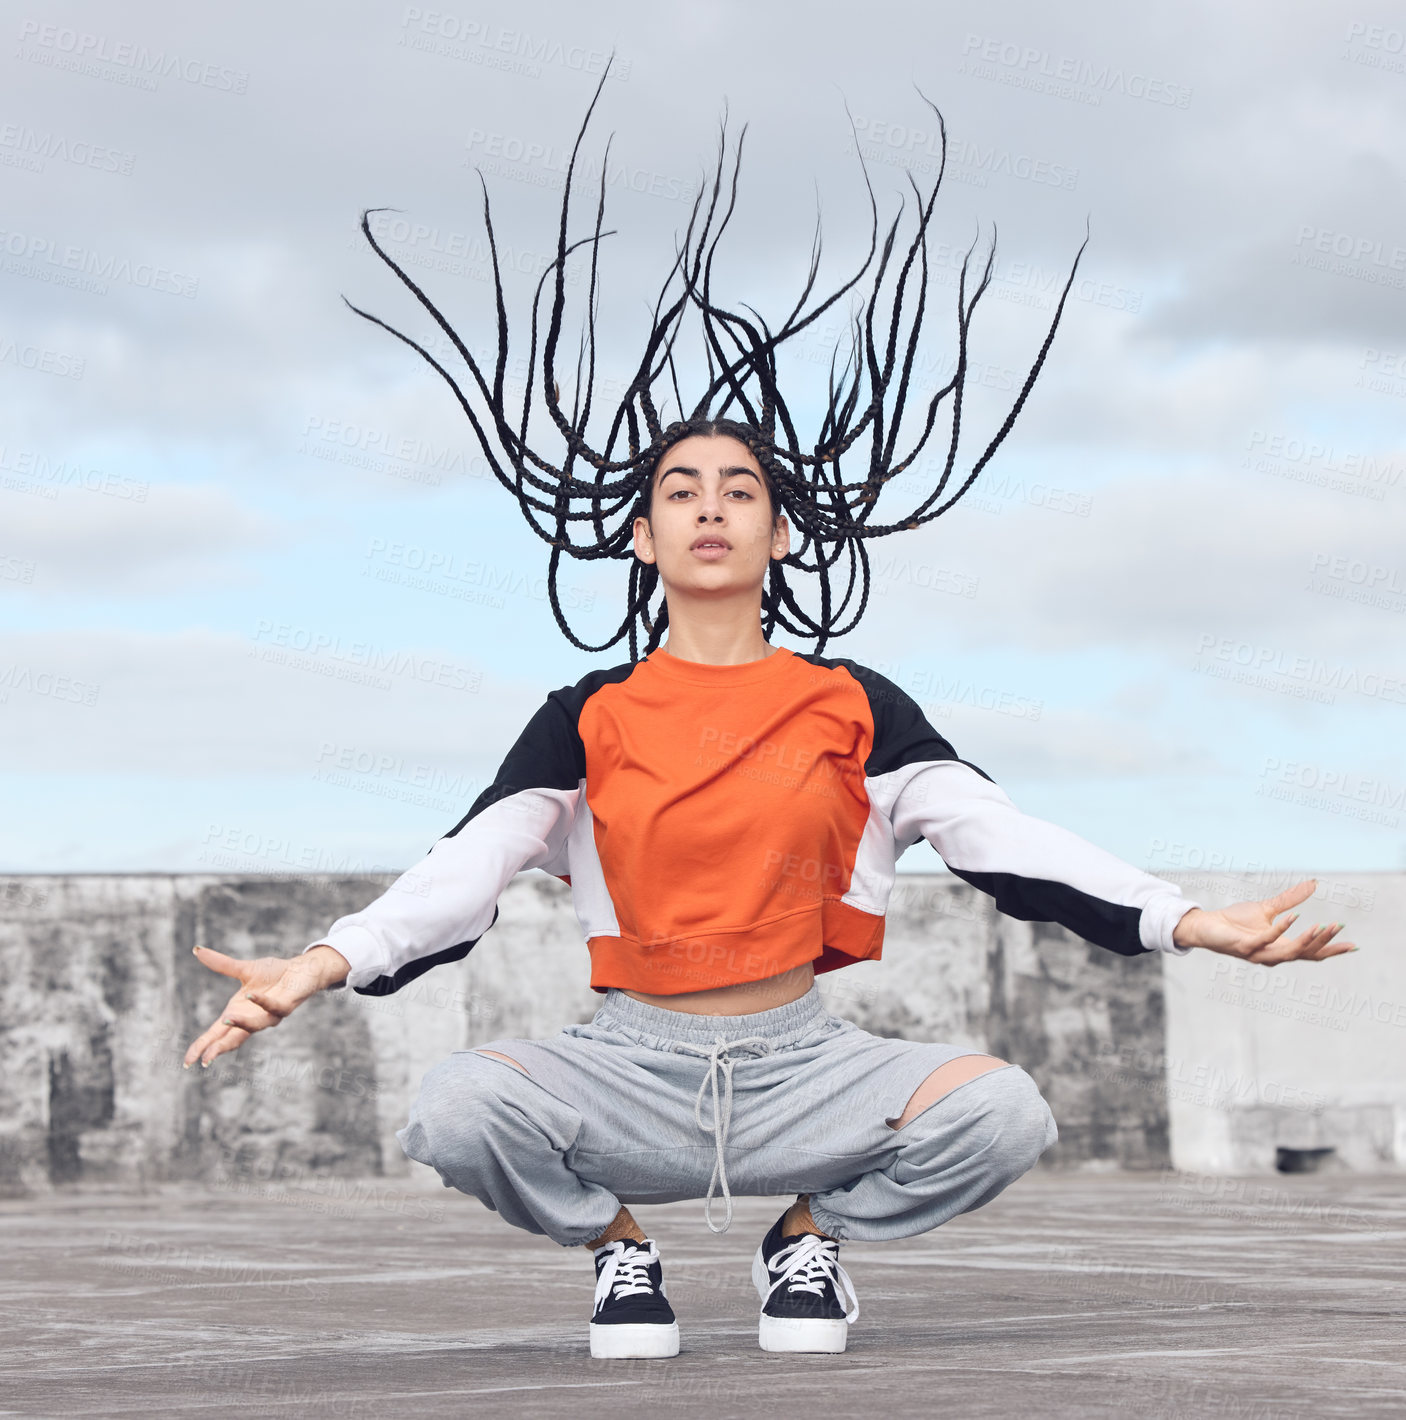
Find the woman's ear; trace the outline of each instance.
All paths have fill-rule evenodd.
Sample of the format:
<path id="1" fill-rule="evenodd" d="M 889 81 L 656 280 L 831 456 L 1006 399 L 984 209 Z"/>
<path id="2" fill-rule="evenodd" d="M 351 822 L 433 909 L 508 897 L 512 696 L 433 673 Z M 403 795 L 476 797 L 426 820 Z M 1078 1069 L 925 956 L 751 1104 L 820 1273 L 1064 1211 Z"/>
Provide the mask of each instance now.
<path id="1" fill-rule="evenodd" d="M 635 554 L 640 561 L 650 564 L 656 562 L 652 539 L 652 532 L 648 519 L 642 515 L 636 517 L 633 524 L 633 535 Z"/>

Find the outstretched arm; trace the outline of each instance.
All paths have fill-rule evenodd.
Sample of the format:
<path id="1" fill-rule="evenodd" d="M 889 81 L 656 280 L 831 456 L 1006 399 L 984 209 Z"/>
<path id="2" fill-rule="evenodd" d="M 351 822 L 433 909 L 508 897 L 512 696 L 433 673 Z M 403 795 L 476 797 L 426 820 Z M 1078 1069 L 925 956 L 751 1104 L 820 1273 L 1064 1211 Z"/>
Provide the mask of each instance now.
<path id="1" fill-rule="evenodd" d="M 1178 885 L 1141 870 L 1061 826 L 1020 811 L 1001 788 L 969 762 L 953 759 L 916 761 L 870 781 L 871 800 L 888 805 L 897 852 L 925 836 L 955 875 L 993 897 L 998 910 L 1019 920 L 1059 923 L 1089 942 L 1126 956 L 1159 950 L 1182 956 L 1188 949 L 1174 938 L 1174 930 L 1199 904 L 1183 896 Z"/>
<path id="2" fill-rule="evenodd" d="M 563 877 L 569 872 L 568 844 L 585 798 L 585 756 L 576 724 L 577 700 L 570 688 L 549 694 L 508 753 L 491 784 L 476 800 L 463 820 L 433 846 L 428 855 L 363 910 L 338 919 L 308 950 L 334 947 L 351 967 L 344 984 L 361 994 L 391 994 L 434 966 L 463 958 L 496 920 L 498 898 L 515 874 L 535 868 Z"/>
<path id="3" fill-rule="evenodd" d="M 1297 914 L 1276 925 L 1274 919 L 1312 895 L 1317 881 L 1309 879 L 1270 897 L 1211 911 L 1183 895 L 1179 885 L 1138 869 L 1062 827 L 1021 812 L 988 774 L 958 756 L 952 745 L 931 726 L 917 702 L 891 680 L 856 662 L 844 661 L 869 696 L 875 736 L 866 769 L 865 787 L 873 807 L 889 821 L 896 856 L 925 836 L 955 875 L 992 896 L 999 911 L 1021 920 L 1058 922 L 1090 942 L 1129 956 L 1154 949 L 1181 956 L 1198 946 L 1268 966 L 1291 960 L 1321 960 L 1356 949 L 1353 943 L 1332 941 L 1344 924 L 1317 924 L 1295 939 L 1285 937 Z"/>
<path id="4" fill-rule="evenodd" d="M 510 791 L 492 802 L 476 804 L 474 814 L 434 845 L 429 854 L 364 909 L 338 919 L 308 952 L 327 946 L 336 949 L 351 967 L 345 983 L 362 994 L 389 995 L 434 966 L 463 958 L 497 919 L 499 897 L 515 874 L 534 868 L 560 872 L 565 870 L 567 844 L 582 789 L 533 788 Z"/>

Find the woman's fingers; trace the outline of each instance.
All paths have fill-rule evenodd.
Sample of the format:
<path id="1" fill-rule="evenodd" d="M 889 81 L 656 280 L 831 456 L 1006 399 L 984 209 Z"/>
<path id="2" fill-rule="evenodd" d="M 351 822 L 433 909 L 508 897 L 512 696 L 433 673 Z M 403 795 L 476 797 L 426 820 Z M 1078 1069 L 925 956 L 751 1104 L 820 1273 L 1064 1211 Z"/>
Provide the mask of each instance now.
<path id="1" fill-rule="evenodd" d="M 251 1032 L 229 1025 L 227 1016 L 224 1016 L 198 1038 L 188 1049 L 184 1058 L 184 1068 L 189 1068 L 198 1061 L 206 1067 L 217 1055 L 236 1048 L 248 1038 Z"/>
<path id="2" fill-rule="evenodd" d="M 1267 925 L 1256 930 L 1254 926 L 1241 921 L 1237 922 L 1228 911 L 1224 916 L 1231 921 L 1231 933 L 1220 944 L 1232 954 L 1251 959 L 1280 940 L 1284 934 L 1297 918 L 1296 914 L 1279 923 Z M 1235 937 L 1235 931 L 1251 935 Z"/>
<path id="3" fill-rule="evenodd" d="M 221 1054 L 237 1049 L 253 1034 L 276 1026 L 300 1004 L 319 989 L 320 982 L 316 970 L 299 958 L 290 962 L 269 958 L 242 962 L 202 948 L 196 955 L 220 959 L 209 963 L 214 969 L 237 968 L 243 987 L 231 997 L 219 1019 L 188 1048 L 183 1062 L 188 1069 L 197 1059 L 206 1066 Z"/>
<path id="4" fill-rule="evenodd" d="M 276 1025 L 289 1014 L 301 1002 L 282 999 L 276 989 L 272 988 L 266 991 L 251 990 L 244 993 L 244 998 L 261 1008 L 266 1015 L 273 1018 L 267 1024 Z"/>
<path id="5" fill-rule="evenodd" d="M 201 1056 L 202 1067 L 207 1067 L 220 1055 L 235 1050 L 246 1041 L 251 1033 L 241 1028 L 222 1025 L 222 1032 Z"/>
<path id="6" fill-rule="evenodd" d="M 1271 944 L 1280 940 L 1299 918 L 1299 913 L 1294 913 L 1286 918 L 1281 922 L 1270 927 L 1254 945 L 1258 946 Z"/>
<path id="7" fill-rule="evenodd" d="M 187 1069 L 198 1059 L 206 1066 L 219 1054 L 235 1049 L 257 1031 L 279 1023 L 280 1018 L 247 999 L 245 992 L 236 992 L 226 1005 L 219 1019 L 189 1047 L 184 1058 L 184 1064 Z M 213 1049 L 218 1044 L 221 1048 Z"/>
<path id="8" fill-rule="evenodd" d="M 197 945 L 192 949 L 198 960 L 211 969 L 221 974 L 243 980 L 245 972 L 250 964 L 240 959 L 233 958 L 207 947 Z"/>
<path id="9" fill-rule="evenodd" d="M 1348 942 L 1332 942 L 1334 937 L 1344 924 L 1332 923 L 1324 925 L 1315 924 L 1299 938 L 1274 950 L 1258 951 L 1249 958 L 1256 963 L 1271 966 L 1293 960 L 1321 960 L 1356 949 L 1355 944 Z"/>
<path id="10" fill-rule="evenodd" d="M 201 1058 L 206 1050 L 225 1029 L 218 1021 L 195 1040 L 188 1048 L 183 1060 L 183 1068 L 188 1068 Z"/>
<path id="11" fill-rule="evenodd" d="M 1308 879 L 1282 891 L 1271 898 L 1263 900 L 1262 904 L 1271 918 L 1279 913 L 1304 901 L 1316 891 L 1316 879 Z"/>

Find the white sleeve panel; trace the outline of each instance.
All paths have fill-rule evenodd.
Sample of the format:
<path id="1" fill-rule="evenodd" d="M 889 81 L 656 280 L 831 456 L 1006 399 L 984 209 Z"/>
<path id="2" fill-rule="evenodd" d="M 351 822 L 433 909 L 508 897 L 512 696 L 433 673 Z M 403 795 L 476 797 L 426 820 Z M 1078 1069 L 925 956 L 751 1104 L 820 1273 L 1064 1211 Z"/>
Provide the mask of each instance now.
<path id="1" fill-rule="evenodd" d="M 562 863 L 583 786 L 577 789 L 526 788 L 497 800 L 466 821 L 453 835 L 440 839 L 422 861 L 401 875 L 388 890 L 362 910 L 336 920 L 325 936 L 309 946 L 330 945 L 352 964 L 345 986 L 364 988 L 381 978 L 393 978 L 405 967 L 479 939 L 495 919 L 498 897 L 517 872 Z"/>
<path id="2" fill-rule="evenodd" d="M 1001 788 L 959 759 L 910 763 L 881 777 L 895 781 L 892 803 L 893 834 L 899 851 L 926 836 L 949 867 L 996 897 L 998 907 L 1024 920 L 1057 921 L 1085 938 L 1116 950 L 1137 953 L 1130 926 L 1119 928 L 1118 921 L 1133 921 L 1123 909 L 1137 910 L 1136 935 L 1142 949 L 1184 955 L 1191 949 L 1174 946 L 1171 932 L 1184 913 L 1201 904 L 1186 898 L 1175 884 L 1138 869 L 1061 826 L 1022 813 Z"/>

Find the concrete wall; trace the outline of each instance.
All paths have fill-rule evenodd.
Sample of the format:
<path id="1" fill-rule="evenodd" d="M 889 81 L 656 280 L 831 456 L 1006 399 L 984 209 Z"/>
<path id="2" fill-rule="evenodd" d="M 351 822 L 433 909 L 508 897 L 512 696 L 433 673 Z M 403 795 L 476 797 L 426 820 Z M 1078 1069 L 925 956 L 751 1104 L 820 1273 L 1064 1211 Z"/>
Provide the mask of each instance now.
<path id="1" fill-rule="evenodd" d="M 432 1174 L 405 1161 L 394 1138 L 423 1072 L 449 1052 L 501 1038 L 547 1035 L 595 1010 L 586 951 L 565 885 L 534 872 L 509 885 L 497 924 L 464 962 L 437 968 L 390 998 L 324 994 L 208 1071 L 180 1069 L 184 1048 L 215 1018 L 233 989 L 190 954 L 196 940 L 235 956 L 290 955 L 390 885 L 390 876 L 75 875 L 0 879 L 0 1192 L 191 1179 L 239 1191 L 299 1190 L 310 1199 L 338 1197 L 338 1181 L 384 1177 L 438 1188 Z M 1296 1159 L 1367 1171 L 1406 1167 L 1406 874 L 1324 876 L 1301 921 L 1346 920 L 1362 951 L 1340 960 L 1266 970 L 1205 952 L 1182 959 L 1121 959 L 1052 926 L 1019 923 L 994 913 L 988 898 L 945 874 L 900 877 L 890 905 L 884 958 L 820 978 L 830 1008 L 879 1034 L 958 1043 L 1021 1063 L 1039 1081 L 1061 1125 L 1061 1143 L 1045 1157 L 1047 1167 L 1176 1167 L 1203 1172 L 1258 1173 Z M 1211 908 L 1276 891 L 1295 877 L 1166 874 Z"/>
<path id="2" fill-rule="evenodd" d="M 1406 874 L 1320 874 L 1317 894 L 1302 905 L 1294 931 L 1317 922 L 1344 921 L 1340 938 L 1358 943 L 1359 952 L 1321 963 L 1286 964 L 1271 970 L 1202 951 L 1166 963 L 1167 1019 L 1167 1095 L 1173 1162 L 1179 1168 L 1208 1173 L 1258 1173 L 1274 1170 L 1279 1150 L 1334 1150 L 1325 1163 L 1371 1172 L 1406 1166 Z M 1188 895 L 1212 908 L 1274 892 L 1304 876 L 1278 873 L 1270 884 L 1261 875 L 1175 875 Z"/>
<path id="3" fill-rule="evenodd" d="M 408 1163 L 394 1138 L 423 1072 L 450 1052 L 502 1037 L 546 1035 L 590 1016 L 600 998 L 588 989 L 588 955 L 564 884 L 532 872 L 509 884 L 497 923 L 465 961 L 434 969 L 396 995 L 378 999 L 342 992 L 321 995 L 208 1070 L 181 1070 L 183 1050 L 221 1010 L 234 987 L 199 964 L 190 951 L 196 940 L 235 956 L 290 955 L 390 885 L 388 876 L 73 875 L 0 879 L 0 1192 L 23 1193 L 68 1186 L 125 1186 L 184 1179 L 242 1192 L 285 1192 L 324 1210 L 377 1176 L 440 1188 L 430 1171 Z M 1158 1167 L 1169 1159 L 1167 1096 L 1163 1086 L 1164 994 L 1160 960 L 1119 958 L 1053 927 L 1019 923 L 994 913 L 988 898 L 945 874 L 902 877 L 892 897 L 884 958 L 820 978 L 831 1008 L 879 1034 L 964 1044 L 1021 1063 L 1037 1078 L 1061 1124 L 1061 1143 L 1045 1157 L 1048 1167 Z"/>

